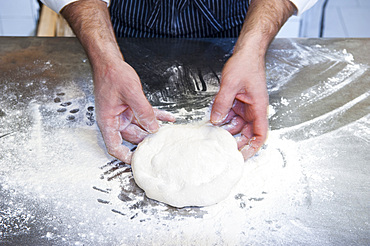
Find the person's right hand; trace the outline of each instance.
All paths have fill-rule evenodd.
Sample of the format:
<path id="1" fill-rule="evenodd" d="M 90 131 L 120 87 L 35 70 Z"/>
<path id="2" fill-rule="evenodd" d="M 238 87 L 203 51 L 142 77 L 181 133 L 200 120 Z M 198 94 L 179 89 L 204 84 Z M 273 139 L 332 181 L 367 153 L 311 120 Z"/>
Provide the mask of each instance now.
<path id="1" fill-rule="evenodd" d="M 84 1 L 75 1 L 62 8 L 61 13 L 68 22 L 84 48 L 88 56 L 93 69 L 95 102 L 96 108 L 97 122 L 99 126 L 108 151 L 113 156 L 128 164 L 130 163 L 132 154 L 130 150 L 122 144 L 124 139 L 135 144 L 141 141 L 145 136 L 158 130 L 159 126 L 157 119 L 165 121 L 175 121 L 174 117 L 168 113 L 153 109 L 147 100 L 143 92 L 140 80 L 134 69 L 124 61 L 119 47 L 116 40 L 107 5 L 105 2 L 97 0 L 88 0 Z"/>
<path id="2" fill-rule="evenodd" d="M 128 164 L 131 162 L 132 153 L 129 148 L 122 144 L 123 139 L 135 144 L 141 142 L 148 134 L 156 132 L 160 126 L 157 120 L 174 122 L 176 120 L 170 113 L 153 108 L 147 100 L 142 90 L 141 82 L 135 70 L 127 63 L 119 57 L 115 59 L 111 59 L 107 62 L 94 66 L 94 88 L 97 122 L 100 129 L 109 154 Z"/>

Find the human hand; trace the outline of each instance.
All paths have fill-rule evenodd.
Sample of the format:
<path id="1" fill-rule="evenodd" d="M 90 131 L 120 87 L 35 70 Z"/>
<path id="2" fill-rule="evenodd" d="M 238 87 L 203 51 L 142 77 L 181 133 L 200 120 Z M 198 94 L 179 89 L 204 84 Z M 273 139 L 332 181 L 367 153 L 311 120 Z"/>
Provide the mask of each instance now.
<path id="1" fill-rule="evenodd" d="M 147 100 L 143 92 L 140 80 L 134 69 L 120 58 L 116 59 L 113 58 L 105 65 L 94 66 L 94 87 L 97 121 L 109 154 L 128 164 L 131 162 L 132 153 L 129 148 L 122 144 L 123 139 L 132 143 L 136 144 L 142 141 L 148 134 L 156 132 L 159 128 L 159 124 L 157 120 L 174 122 L 175 118 L 169 113 L 153 108 Z"/>
<path id="2" fill-rule="evenodd" d="M 252 55 L 241 51 L 233 54 L 224 66 L 221 77 L 221 86 L 219 91 L 215 98 L 212 108 L 211 115 L 211 122 L 216 125 L 220 125 L 234 135 L 241 132 L 241 136 L 237 138 L 238 148 L 242 153 L 245 160 L 251 157 L 256 153 L 266 140 L 268 128 L 267 110 L 268 106 L 268 97 L 266 85 L 265 70 L 265 63 L 264 56 L 253 57 Z"/>

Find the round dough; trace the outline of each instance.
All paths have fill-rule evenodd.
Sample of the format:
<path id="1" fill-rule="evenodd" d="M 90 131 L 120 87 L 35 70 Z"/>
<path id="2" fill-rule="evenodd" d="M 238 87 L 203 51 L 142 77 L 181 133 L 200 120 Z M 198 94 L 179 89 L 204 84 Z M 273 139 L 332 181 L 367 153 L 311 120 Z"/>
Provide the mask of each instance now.
<path id="1" fill-rule="evenodd" d="M 160 128 L 158 132 L 145 138 L 138 146 L 132 158 L 132 169 L 135 181 L 139 187 L 143 189 L 148 197 L 158 201 L 163 202 L 175 207 L 196 206 L 205 206 L 215 204 L 226 198 L 229 194 L 234 185 L 238 182 L 242 175 L 244 160 L 242 154 L 237 148 L 237 144 L 235 138 L 227 131 L 219 127 L 211 125 L 168 125 Z"/>

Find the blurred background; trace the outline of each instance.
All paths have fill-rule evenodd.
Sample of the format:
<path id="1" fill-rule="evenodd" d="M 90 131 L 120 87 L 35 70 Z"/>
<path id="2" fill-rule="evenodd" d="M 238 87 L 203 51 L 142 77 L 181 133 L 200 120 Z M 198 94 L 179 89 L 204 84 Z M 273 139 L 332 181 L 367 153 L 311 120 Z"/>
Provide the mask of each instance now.
<path id="1" fill-rule="evenodd" d="M 301 15 L 291 17 L 281 30 L 277 37 L 370 37 L 370 0 L 319 0 L 315 6 Z M 73 34 L 63 19 L 49 9 L 43 7 L 39 0 L 0 0 L 0 36 L 72 36 Z"/>

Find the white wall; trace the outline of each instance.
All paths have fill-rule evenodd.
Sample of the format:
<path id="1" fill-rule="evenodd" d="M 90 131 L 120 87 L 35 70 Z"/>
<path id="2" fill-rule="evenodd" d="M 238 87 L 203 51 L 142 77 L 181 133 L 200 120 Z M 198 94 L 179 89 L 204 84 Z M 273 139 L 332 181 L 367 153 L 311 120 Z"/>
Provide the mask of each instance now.
<path id="1" fill-rule="evenodd" d="M 39 5 L 36 0 L 0 0 L 0 36 L 31 36 L 35 35 L 36 30 L 37 26 Z"/>

